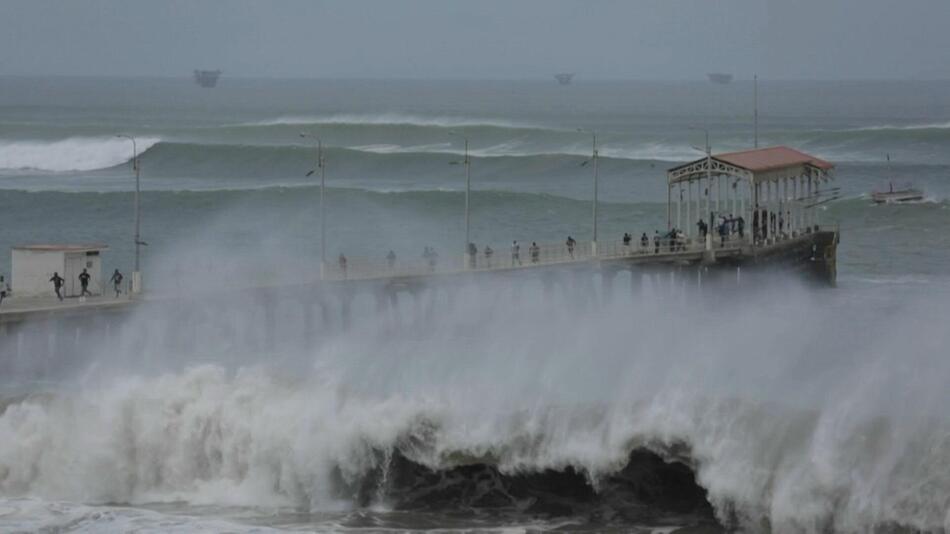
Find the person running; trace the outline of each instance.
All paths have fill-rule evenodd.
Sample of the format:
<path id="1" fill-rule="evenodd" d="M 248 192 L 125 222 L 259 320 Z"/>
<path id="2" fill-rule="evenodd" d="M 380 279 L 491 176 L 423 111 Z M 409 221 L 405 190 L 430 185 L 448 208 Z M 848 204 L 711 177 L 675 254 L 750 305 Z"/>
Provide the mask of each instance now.
<path id="1" fill-rule="evenodd" d="M 522 265 L 520 258 L 520 246 L 515 239 L 511 247 L 511 264 L 513 268 L 517 264 L 518 266 Z"/>
<path id="2" fill-rule="evenodd" d="M 391 270 L 394 268 L 396 260 L 396 255 L 394 251 L 390 250 L 386 256 L 388 268 Z"/>
<path id="3" fill-rule="evenodd" d="M 531 258 L 532 263 L 538 263 L 539 261 L 540 247 L 535 243 L 537 242 L 533 242 L 530 248 L 530 252 Z"/>
<path id="4" fill-rule="evenodd" d="M 55 294 L 61 302 L 63 300 L 62 289 L 63 283 L 66 281 L 61 277 L 59 276 L 58 272 L 54 272 L 53 276 L 48 280 L 53 283 Z"/>
<path id="5" fill-rule="evenodd" d="M 115 293 L 115 298 L 119 298 L 121 291 L 121 285 L 123 278 L 123 276 L 117 268 L 116 268 L 110 279 L 110 281 L 113 285 Z"/>
<path id="6" fill-rule="evenodd" d="M 491 260 L 494 250 L 488 245 L 486 245 L 483 252 L 484 252 L 485 262 L 487 268 L 491 268 Z"/>
<path id="7" fill-rule="evenodd" d="M 3 301 L 7 296 L 9 289 L 9 287 L 5 280 L 4 275 L 0 275 L 0 304 L 1 306 Z"/>
<path id="8" fill-rule="evenodd" d="M 87 295 L 92 296 L 88 289 L 88 285 L 91 277 L 88 273 L 86 269 L 83 269 L 81 273 L 77 276 L 80 282 L 81 287 L 81 291 L 80 298 L 81 298 Z"/>
<path id="9" fill-rule="evenodd" d="M 571 259 L 574 259 L 574 250 L 576 245 L 576 241 L 570 236 L 568 236 L 565 244 L 567 248 L 568 253 Z"/>
<path id="10" fill-rule="evenodd" d="M 347 259 L 343 253 L 340 253 L 338 260 L 339 267 L 344 279 L 347 279 Z"/>

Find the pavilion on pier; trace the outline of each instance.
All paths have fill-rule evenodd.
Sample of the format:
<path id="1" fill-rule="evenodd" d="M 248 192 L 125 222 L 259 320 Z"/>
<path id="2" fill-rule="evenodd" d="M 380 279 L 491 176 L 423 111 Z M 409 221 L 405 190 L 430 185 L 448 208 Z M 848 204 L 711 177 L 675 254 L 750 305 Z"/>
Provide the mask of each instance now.
<path id="1" fill-rule="evenodd" d="M 750 230 L 760 225 L 768 227 L 770 221 L 781 220 L 782 233 L 797 235 L 815 228 L 819 223 L 816 207 L 823 202 L 823 186 L 833 179 L 834 164 L 786 146 L 765 148 L 718 154 L 707 153 L 706 157 L 674 167 L 667 172 L 668 184 L 668 227 L 679 229 L 689 237 L 698 234 L 697 223 L 703 218 L 712 230 L 718 220 L 742 217 Z"/>

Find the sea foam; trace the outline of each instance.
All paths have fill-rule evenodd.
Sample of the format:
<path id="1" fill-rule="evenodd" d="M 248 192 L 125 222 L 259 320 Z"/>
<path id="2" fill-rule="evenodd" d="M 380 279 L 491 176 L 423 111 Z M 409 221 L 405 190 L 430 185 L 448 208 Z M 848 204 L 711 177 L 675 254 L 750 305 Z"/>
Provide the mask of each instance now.
<path id="1" fill-rule="evenodd" d="M 129 139 L 112 137 L 73 137 L 55 141 L 27 140 L 0 140 L 0 170 L 36 170 L 57 172 L 84 171 L 108 168 L 130 161 L 132 154 L 132 147 Z M 138 151 L 140 155 L 161 141 L 156 137 L 141 137 L 136 139 Z"/>

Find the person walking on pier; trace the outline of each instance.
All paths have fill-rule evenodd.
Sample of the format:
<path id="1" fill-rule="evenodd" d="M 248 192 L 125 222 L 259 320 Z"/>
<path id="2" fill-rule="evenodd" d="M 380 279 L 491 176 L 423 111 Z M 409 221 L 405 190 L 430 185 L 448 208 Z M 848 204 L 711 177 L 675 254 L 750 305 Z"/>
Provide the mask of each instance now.
<path id="1" fill-rule="evenodd" d="M 119 298 L 121 291 L 121 285 L 123 278 L 123 276 L 117 268 L 116 268 L 110 279 L 110 282 L 113 283 L 115 294 L 115 298 Z"/>
<path id="2" fill-rule="evenodd" d="M 625 246 L 628 251 L 629 254 L 629 248 L 631 244 L 632 238 L 633 237 L 629 234 L 630 233 L 624 232 L 623 238 L 623 242 L 624 248 Z"/>
<path id="3" fill-rule="evenodd" d="M 343 253 L 340 253 L 338 260 L 339 267 L 342 274 L 344 280 L 348 279 L 347 278 L 347 259 Z"/>
<path id="4" fill-rule="evenodd" d="M 493 249 L 487 244 L 484 249 L 485 264 L 486 268 L 491 268 L 491 259 L 493 255 Z"/>
<path id="5" fill-rule="evenodd" d="M 647 251 L 649 247 L 649 238 L 645 232 L 643 232 L 641 236 L 640 241 L 642 251 Z"/>
<path id="6" fill-rule="evenodd" d="M 517 265 L 519 266 L 523 265 L 520 259 L 520 246 L 516 240 L 514 240 L 511 249 L 511 266 L 513 267 Z"/>
<path id="7" fill-rule="evenodd" d="M 568 236 L 565 245 L 566 243 L 567 250 L 570 258 L 574 260 L 574 252 L 576 241 L 570 236 Z"/>
<path id="8" fill-rule="evenodd" d="M 706 236 L 708 232 L 708 227 L 704 220 L 700 219 L 697 224 L 698 229 L 701 240 L 705 240 Z"/>
<path id="9" fill-rule="evenodd" d="M 532 263 L 539 263 L 539 257 L 540 249 L 536 243 L 537 242 L 532 242 L 532 246 L 528 249 L 530 254 Z"/>
<path id="10" fill-rule="evenodd" d="M 426 247 L 427 252 L 428 256 L 427 255 L 429 270 L 431 272 L 435 272 L 437 264 L 438 259 L 438 255 L 434 248 Z"/>
<path id="11" fill-rule="evenodd" d="M 471 269 L 475 269 L 477 264 L 477 248 L 475 244 L 470 242 L 468 245 L 469 267 Z"/>
<path id="12" fill-rule="evenodd" d="M 80 299 L 87 295 L 92 296 L 91 292 L 88 291 L 88 285 L 91 277 L 88 273 L 85 267 L 78 276 L 81 286 L 81 290 Z"/>
<path id="13" fill-rule="evenodd" d="M 655 230 L 655 232 L 653 238 L 654 246 L 654 250 L 655 254 L 658 254 L 660 249 L 660 236 L 658 230 Z"/>
<path id="14" fill-rule="evenodd" d="M 738 232 L 740 239 L 744 238 L 745 221 L 743 217 L 740 215 L 736 220 Z"/>
<path id="15" fill-rule="evenodd" d="M 56 295 L 60 301 L 63 301 L 62 289 L 63 283 L 66 281 L 61 277 L 59 276 L 58 272 L 54 272 L 53 276 L 48 280 L 54 284 L 54 290 Z"/>

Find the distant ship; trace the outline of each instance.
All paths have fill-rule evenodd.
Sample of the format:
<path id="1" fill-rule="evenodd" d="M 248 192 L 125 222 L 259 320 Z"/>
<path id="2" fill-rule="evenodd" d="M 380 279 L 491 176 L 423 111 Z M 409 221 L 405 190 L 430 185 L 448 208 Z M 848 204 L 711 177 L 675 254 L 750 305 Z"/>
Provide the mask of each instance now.
<path id="1" fill-rule="evenodd" d="M 194 70 L 194 77 L 195 83 L 204 88 L 211 88 L 215 87 L 221 72 L 220 70 Z"/>
<path id="2" fill-rule="evenodd" d="M 721 84 L 728 84 L 732 82 L 733 78 L 733 74 L 723 73 L 708 73 L 707 76 L 709 80 L 714 83 Z"/>
<path id="3" fill-rule="evenodd" d="M 575 74 L 573 73 L 561 73 L 553 75 L 554 77 L 560 85 L 570 85 Z"/>

